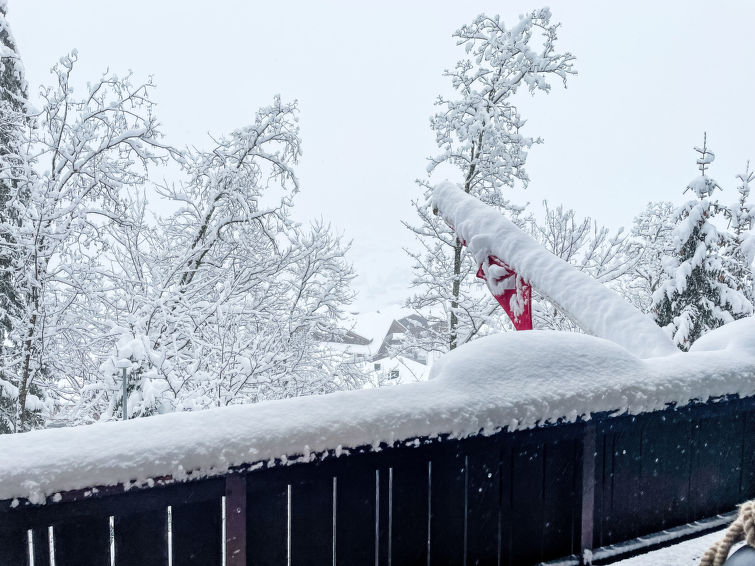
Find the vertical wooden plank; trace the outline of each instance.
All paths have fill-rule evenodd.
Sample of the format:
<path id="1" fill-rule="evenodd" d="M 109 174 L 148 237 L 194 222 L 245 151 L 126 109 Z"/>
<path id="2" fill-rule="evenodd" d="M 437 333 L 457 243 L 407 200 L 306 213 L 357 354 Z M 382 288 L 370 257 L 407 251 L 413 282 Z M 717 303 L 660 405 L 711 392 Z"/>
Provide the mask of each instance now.
<path id="1" fill-rule="evenodd" d="M 407 451 L 401 452 L 393 462 L 392 473 L 392 531 L 391 552 L 393 565 L 427 565 L 429 518 L 429 483 L 427 451 Z"/>
<path id="2" fill-rule="evenodd" d="M 246 546 L 247 540 L 247 530 L 246 526 L 247 510 L 246 476 L 237 474 L 226 475 L 225 490 L 226 502 L 225 506 L 226 532 L 225 544 L 226 556 L 225 566 L 246 566 L 247 562 Z"/>
<path id="3" fill-rule="evenodd" d="M 501 497 L 500 533 L 501 547 L 499 553 L 501 558 L 500 563 L 504 566 L 511 566 L 514 542 L 513 541 L 513 523 L 514 519 L 513 506 L 513 466 L 512 435 L 508 433 L 502 440 L 500 451 L 500 460 L 501 464 L 499 469 Z"/>
<path id="4" fill-rule="evenodd" d="M 167 508 L 158 510 L 131 514 L 123 516 L 116 516 L 114 522 L 115 549 L 116 565 L 121 566 L 168 566 L 167 512 Z"/>
<path id="5" fill-rule="evenodd" d="M 527 438 L 530 434 L 524 433 L 514 443 L 512 447 L 512 518 L 511 531 L 512 537 L 511 564 L 529 564 L 541 562 L 543 543 L 544 462 L 542 443 Z"/>
<path id="6" fill-rule="evenodd" d="M 586 443 L 581 442 L 577 443 L 571 436 L 571 428 L 562 428 L 561 438 L 557 438 L 559 429 L 554 429 L 549 437 L 556 436 L 555 440 L 546 443 L 544 453 L 543 549 L 543 556 L 542 560 L 546 561 L 580 553 L 581 547 L 578 541 L 582 540 L 591 544 L 593 537 L 593 510 L 587 505 L 594 502 L 594 432 L 592 434 L 592 443 L 584 450 Z M 586 479 L 581 474 L 577 478 L 577 467 L 576 462 L 578 452 L 580 458 L 588 458 L 586 465 L 592 468 L 587 479 L 587 490 L 581 489 L 578 498 L 576 485 Z M 581 506 L 584 512 L 581 516 L 577 511 Z M 593 491 L 593 500 L 590 499 L 590 491 Z M 584 466 L 580 466 L 580 471 L 584 471 Z M 584 526 L 585 532 L 581 530 Z"/>
<path id="7" fill-rule="evenodd" d="M 744 440 L 744 421 L 741 416 L 734 413 L 698 419 L 694 423 L 695 433 L 692 476 L 690 483 L 690 499 L 695 518 L 710 516 L 733 509 L 739 499 L 741 479 L 742 447 Z"/>
<path id="8" fill-rule="evenodd" d="M 376 505 L 375 468 L 372 460 L 359 462 L 344 461 L 339 468 L 336 483 L 336 564 L 346 566 L 361 564 L 374 564 L 376 539 Z"/>
<path id="9" fill-rule="evenodd" d="M 720 434 L 716 440 L 719 449 L 718 452 L 721 457 L 719 461 L 721 475 L 724 479 L 721 494 L 719 512 L 724 512 L 730 509 L 734 509 L 741 501 L 739 497 L 742 473 L 742 453 L 745 440 L 745 430 L 746 422 L 744 413 L 738 411 L 740 404 L 732 402 L 728 404 L 728 409 L 721 419 L 720 430 L 725 430 L 727 434 Z"/>
<path id="10" fill-rule="evenodd" d="M 613 431 L 611 435 L 610 474 L 610 493 L 606 494 L 603 501 L 605 511 L 604 544 L 612 544 L 633 538 L 640 534 L 636 524 L 636 515 L 640 493 L 641 468 L 642 456 L 642 434 L 635 417 L 626 417 L 631 420 L 632 424 Z"/>
<path id="11" fill-rule="evenodd" d="M 222 560 L 221 547 L 222 541 L 221 526 L 222 500 L 218 497 L 210 500 L 172 505 L 172 553 L 174 566 L 219 566 Z"/>
<path id="12" fill-rule="evenodd" d="M 500 537 L 501 488 L 500 481 L 500 446 L 494 438 L 469 439 L 467 443 L 471 449 L 467 450 L 467 472 L 468 476 L 467 507 L 467 535 L 468 539 L 466 564 L 471 566 L 496 565 L 499 559 Z"/>
<path id="13" fill-rule="evenodd" d="M 290 537 L 292 566 L 321 565 L 332 564 L 333 556 L 333 475 L 310 466 L 304 469 L 291 482 L 291 524 Z"/>
<path id="14" fill-rule="evenodd" d="M 580 521 L 580 537 L 579 554 L 580 560 L 584 560 L 586 553 L 592 551 L 595 538 L 596 515 L 595 511 L 596 495 L 596 481 L 597 445 L 596 426 L 594 422 L 585 422 L 581 445 L 581 458 L 577 468 L 578 474 Z"/>
<path id="15" fill-rule="evenodd" d="M 53 524 L 54 540 L 54 554 L 56 566 L 104 566 L 110 564 L 110 532 L 109 517 L 81 517 L 72 521 Z"/>
<path id="16" fill-rule="evenodd" d="M 27 564 L 28 552 L 28 545 L 27 530 L 19 528 L 7 528 L 0 523 L 0 566 L 12 566 L 17 565 L 22 566 Z"/>
<path id="17" fill-rule="evenodd" d="M 249 474 L 247 478 L 247 553 L 248 563 L 252 565 L 286 565 L 288 555 L 288 480 L 276 470 L 265 470 Z"/>
<path id="18" fill-rule="evenodd" d="M 34 554 L 34 566 L 50 566 L 49 528 L 47 527 L 33 528 L 32 535 Z"/>
<path id="19" fill-rule="evenodd" d="M 592 423 L 595 428 L 595 448 L 596 456 L 593 461 L 595 466 L 594 488 L 593 525 L 594 534 L 591 548 L 598 548 L 604 545 L 604 498 L 610 491 L 610 471 L 607 465 L 608 458 L 612 451 L 609 441 L 610 437 L 607 433 L 605 422 Z M 580 472 L 584 481 L 584 472 L 582 468 Z M 580 469 L 584 461 L 584 456 L 580 462 Z M 582 527 L 581 535 L 586 531 Z M 585 488 L 581 487 L 583 493 Z"/>
<path id="20" fill-rule="evenodd" d="M 689 519 L 689 480 L 691 423 L 675 411 L 649 415 L 643 430 L 642 441 L 642 474 L 640 488 L 641 495 L 635 519 L 639 530 L 643 534 L 655 532 L 665 528 L 685 524 Z"/>
<path id="21" fill-rule="evenodd" d="M 742 469 L 740 491 L 740 495 L 739 499 L 742 501 L 755 497 L 755 412 L 749 410 L 745 415 L 743 434 L 744 438 L 742 454 Z"/>
<path id="22" fill-rule="evenodd" d="M 430 564 L 437 566 L 445 565 L 456 566 L 464 562 L 466 543 L 466 494 L 467 482 L 465 457 L 459 441 L 446 441 L 435 447 L 431 454 L 430 533 Z"/>
<path id="23" fill-rule="evenodd" d="M 392 548 L 392 510 L 391 506 L 392 488 L 391 484 L 392 480 L 392 471 L 390 467 L 386 466 L 381 466 L 377 471 L 375 482 L 376 489 L 377 521 L 377 529 L 376 533 L 377 541 L 377 553 L 374 559 L 376 566 L 387 566 L 391 564 L 390 555 Z"/>

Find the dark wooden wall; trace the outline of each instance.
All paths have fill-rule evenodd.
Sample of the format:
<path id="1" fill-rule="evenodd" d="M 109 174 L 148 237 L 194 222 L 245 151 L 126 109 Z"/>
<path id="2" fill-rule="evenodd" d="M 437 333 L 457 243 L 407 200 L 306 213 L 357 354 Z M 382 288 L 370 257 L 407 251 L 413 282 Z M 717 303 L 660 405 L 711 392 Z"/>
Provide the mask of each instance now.
<path id="1" fill-rule="evenodd" d="M 171 551 L 173 565 L 220 565 L 225 544 L 227 566 L 253 565 L 529 565 L 566 556 L 579 556 L 583 550 L 612 544 L 733 509 L 736 504 L 755 495 L 755 401 L 747 398 L 631 416 L 597 418 L 591 421 L 457 440 L 423 439 L 415 446 L 385 447 L 380 451 L 358 450 L 349 455 L 300 464 L 233 473 L 224 477 L 86 497 L 81 493 L 65 495 L 63 502 L 37 506 L 0 502 L 0 566 L 25 566 L 31 535 L 35 566 L 49 565 L 49 529 L 52 525 L 56 566 L 104 566 L 110 564 L 112 535 L 116 565 L 165 566 Z"/>
<path id="2" fill-rule="evenodd" d="M 604 546 L 733 510 L 735 505 L 755 496 L 755 408 L 752 398 L 632 416 L 602 419 L 596 424 L 597 440 L 594 547 Z"/>

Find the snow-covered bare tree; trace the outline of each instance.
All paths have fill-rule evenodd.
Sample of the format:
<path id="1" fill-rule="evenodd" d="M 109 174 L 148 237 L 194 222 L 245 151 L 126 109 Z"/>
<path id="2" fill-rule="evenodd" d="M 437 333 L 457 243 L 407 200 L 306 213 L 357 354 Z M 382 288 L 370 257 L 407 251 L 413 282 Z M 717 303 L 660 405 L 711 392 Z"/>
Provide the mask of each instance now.
<path id="1" fill-rule="evenodd" d="M 676 212 L 676 224 L 672 237 L 674 254 L 663 259 L 665 278 L 653 295 L 653 310 L 657 323 L 667 330 L 674 342 L 683 350 L 688 350 L 694 341 L 707 332 L 731 321 L 752 314 L 753 306 L 741 289 L 740 284 L 725 267 L 721 251 L 731 240 L 730 235 L 718 229 L 712 220 L 721 207 L 711 199 L 714 190 L 720 188 L 717 182 L 706 174 L 706 168 L 713 162 L 715 155 L 707 148 L 707 134 L 703 146 L 693 148 L 700 154 L 697 163 L 701 173 L 686 186 L 697 198 L 682 205 Z"/>
<path id="2" fill-rule="evenodd" d="M 546 249 L 581 271 L 585 272 L 604 284 L 613 285 L 627 274 L 635 265 L 637 259 L 629 253 L 631 241 L 621 228 L 612 236 L 608 230 L 589 218 L 578 220 L 575 211 L 571 209 L 565 210 L 562 205 L 552 208 L 546 200 L 543 204 L 545 211 L 545 219 L 540 223 L 533 214 L 527 217 L 527 228 L 529 233 Z M 535 328 L 575 331 L 580 330 L 564 313 L 534 290 L 533 295 L 533 324 Z"/>
<path id="3" fill-rule="evenodd" d="M 16 223 L 18 219 L 14 208 L 9 206 L 11 191 L 18 186 L 25 164 L 23 136 L 28 106 L 28 91 L 21 59 L 7 19 L 7 0 L 0 0 L 0 223 Z M 2 234 L 0 238 L 0 433 L 11 432 L 15 420 L 16 400 L 18 396 L 18 387 L 4 372 L 5 349 L 9 346 L 6 338 L 12 331 L 12 320 L 18 314 L 19 300 L 14 287 L 10 267 L 13 262 L 10 234 Z"/>
<path id="4" fill-rule="evenodd" d="M 642 313 L 651 313 L 653 294 L 666 277 L 662 263 L 662 258 L 673 253 L 672 235 L 675 225 L 675 206 L 669 201 L 649 202 L 639 215 L 635 217 L 628 244 L 628 254 L 634 259 L 631 268 L 625 276 L 618 278 L 613 287 Z"/>
<path id="5" fill-rule="evenodd" d="M 439 110 L 430 120 L 441 153 L 429 159 L 428 176 L 444 163 L 458 170 L 464 191 L 515 216 L 522 210 L 510 204 L 504 196 L 504 189 L 518 182 L 526 186 L 528 179 L 525 166 L 528 149 L 540 140 L 525 136 L 522 132 L 524 124 L 512 97 L 523 87 L 533 94 L 538 91 L 549 92 L 551 79 L 557 79 L 566 84 L 567 78 L 576 73 L 573 67 L 574 56 L 556 51 L 558 24 L 552 22 L 549 9 L 539 9 L 521 17 L 515 25 L 508 27 L 497 17 L 479 16 L 452 35 L 468 55 L 444 74 L 450 78 L 456 96 L 450 99 L 439 97 L 437 104 Z M 498 309 L 495 301 L 487 293 L 482 293 L 475 279 L 477 267 L 468 255 L 463 253 L 462 244 L 450 229 L 428 209 L 423 199 L 414 201 L 420 224 L 410 227 L 420 243 L 421 251 L 412 253 L 415 274 L 413 284 L 418 293 L 409 300 L 409 306 L 421 311 L 429 318 L 447 321 L 447 332 L 437 336 L 437 343 L 425 345 L 427 349 L 447 350 L 471 340 L 493 321 L 490 315 Z M 429 180 L 419 183 L 427 190 Z"/>
<path id="6" fill-rule="evenodd" d="M 42 89 L 42 109 L 29 114 L 28 127 L 23 130 L 23 145 L 28 148 L 25 167 L 10 189 L 6 208 L 12 211 L 0 226 L 0 233 L 10 249 L 12 262 L 7 269 L 17 296 L 18 308 L 11 316 L 10 348 L 6 348 L 2 363 L 5 374 L 17 389 L 13 429 L 19 431 L 31 427 L 29 411 L 42 409 L 34 390 L 69 374 L 71 367 L 64 365 L 70 356 L 85 358 L 88 352 L 71 350 L 72 345 L 81 344 L 98 312 L 97 263 L 107 244 L 101 236 L 103 226 L 120 219 L 124 212 L 121 195 L 144 182 L 147 164 L 160 162 L 163 154 L 149 93 L 152 84 L 132 84 L 130 78 L 106 75 L 89 85 L 83 96 L 77 97 L 70 81 L 76 58 L 75 51 L 52 69 L 57 86 Z M 1 156 L 4 171 L 15 166 L 12 157 Z M 69 316 L 78 309 L 89 311 L 89 316 Z"/>
<path id="7" fill-rule="evenodd" d="M 318 337 L 337 333 L 343 307 L 351 301 L 352 268 L 343 258 L 348 247 L 329 227 L 318 221 L 307 229 L 291 220 L 290 209 L 299 186 L 293 168 L 300 154 L 296 103 L 285 104 L 277 96 L 272 105 L 258 110 L 254 123 L 220 139 L 210 151 L 189 150 L 180 159 L 186 178 L 181 184 L 160 186 L 161 196 L 179 208 L 173 215 L 152 225 L 145 218 L 146 206 L 142 196 L 131 200 L 128 221 L 109 225 L 112 290 L 108 295 L 111 327 L 100 329 L 111 347 L 100 355 L 99 373 L 72 385 L 71 419 L 78 422 L 112 418 L 122 411 L 120 375 L 114 364 L 125 357 L 131 361 L 128 408 L 130 416 L 148 415 L 156 411 L 184 410 L 325 392 L 361 386 L 366 377 L 340 353 L 329 351 Z"/>
<path id="8" fill-rule="evenodd" d="M 75 51 L 52 69 L 57 85 L 42 90 L 39 111 L 3 105 L 3 134 L 13 131 L 12 144 L 4 137 L 0 161 L 3 203 L 1 224 L 3 275 L 13 293 L 13 307 L 2 311 L 8 323 L 3 338 L 0 390 L 3 431 L 22 431 L 41 424 L 42 417 L 70 424 L 112 418 L 124 412 L 117 360 L 130 359 L 129 414 L 133 416 L 360 387 L 367 377 L 339 351 L 330 351 L 319 338 L 339 332 L 343 307 L 351 301 L 352 268 L 344 258 L 349 245 L 321 221 L 305 228 L 291 219 L 291 206 L 299 187 L 293 168 L 301 154 L 296 103 L 282 103 L 279 97 L 257 112 L 254 123 L 216 141 L 210 151 L 173 149 L 162 144 L 150 94 L 152 83 L 132 84 L 131 78 L 106 74 L 77 97 L 70 80 L 76 61 Z M 172 159 L 182 170 L 182 182 L 154 185 L 148 175 Z M 164 199 L 174 213 L 165 218 L 151 216 L 147 197 Z"/>

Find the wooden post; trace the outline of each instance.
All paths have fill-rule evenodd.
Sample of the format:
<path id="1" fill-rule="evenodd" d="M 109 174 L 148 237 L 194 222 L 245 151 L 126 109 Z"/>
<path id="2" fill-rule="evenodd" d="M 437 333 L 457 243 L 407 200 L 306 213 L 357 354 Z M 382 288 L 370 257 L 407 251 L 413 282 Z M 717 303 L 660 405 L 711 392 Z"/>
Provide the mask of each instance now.
<path id="1" fill-rule="evenodd" d="M 594 421 L 585 423 L 583 439 L 581 490 L 581 526 L 580 549 L 580 564 L 589 566 L 592 562 L 592 552 L 594 532 L 595 477 L 596 434 Z"/>
<path id="2" fill-rule="evenodd" d="M 247 562 L 246 549 L 246 501 L 247 497 L 246 482 L 246 475 L 232 474 L 226 476 L 226 486 L 225 491 L 226 499 L 225 508 L 226 530 L 225 544 L 226 552 L 226 566 L 246 566 Z"/>

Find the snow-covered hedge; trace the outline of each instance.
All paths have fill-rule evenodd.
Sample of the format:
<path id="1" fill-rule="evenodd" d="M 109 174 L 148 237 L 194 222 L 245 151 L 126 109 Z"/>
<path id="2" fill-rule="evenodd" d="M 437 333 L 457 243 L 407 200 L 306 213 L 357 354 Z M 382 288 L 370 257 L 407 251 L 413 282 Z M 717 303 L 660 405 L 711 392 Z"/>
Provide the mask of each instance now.
<path id="1" fill-rule="evenodd" d="M 484 338 L 455 350 L 434 365 L 430 381 L 376 390 L 362 390 L 187 413 L 176 413 L 128 421 L 0 436 L 0 500 L 23 497 L 39 503 L 55 492 L 96 486 L 147 482 L 151 478 L 170 475 L 180 479 L 190 472 L 193 478 L 221 474 L 231 466 L 281 459 L 288 461 L 312 458 L 314 454 L 334 449 L 339 455 L 350 448 L 445 434 L 458 437 L 531 427 L 560 419 L 570 421 L 599 412 L 634 413 L 663 409 L 670 403 L 682 405 L 730 394 L 755 396 L 755 318 L 731 323 L 699 339 L 690 352 L 643 360 L 610 341 L 581 334 L 535 331 L 502 334 Z"/>

